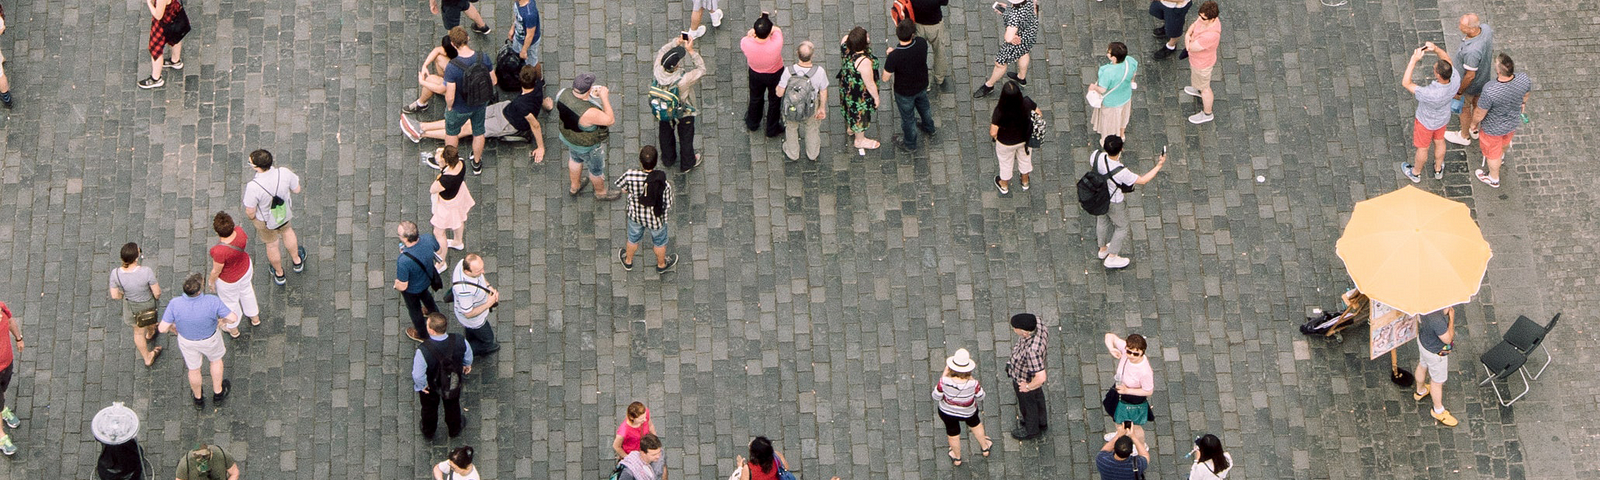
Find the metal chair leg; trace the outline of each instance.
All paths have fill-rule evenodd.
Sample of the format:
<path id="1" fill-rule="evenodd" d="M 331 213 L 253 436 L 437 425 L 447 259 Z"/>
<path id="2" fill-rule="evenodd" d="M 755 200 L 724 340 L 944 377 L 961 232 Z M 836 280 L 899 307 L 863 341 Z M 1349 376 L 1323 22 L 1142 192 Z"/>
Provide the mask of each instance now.
<path id="1" fill-rule="evenodd" d="M 1553 361 L 1553 357 L 1543 343 L 1539 344 L 1539 349 L 1543 350 L 1547 356 L 1547 360 L 1538 372 L 1534 373 L 1531 378 L 1538 379 L 1548 365 Z"/>
<path id="2" fill-rule="evenodd" d="M 1487 378 L 1479 384 L 1488 383 L 1496 393 L 1497 401 L 1504 407 L 1509 407 L 1528 393 L 1531 389 L 1531 385 L 1525 368 L 1518 368 L 1518 372 L 1524 381 L 1525 385 L 1524 391 L 1509 401 L 1506 401 L 1499 390 L 1497 385 L 1494 381 L 1494 372 L 1489 370 L 1487 366 L 1485 366 Z M 1509 394 L 1509 380 L 1507 394 Z"/>

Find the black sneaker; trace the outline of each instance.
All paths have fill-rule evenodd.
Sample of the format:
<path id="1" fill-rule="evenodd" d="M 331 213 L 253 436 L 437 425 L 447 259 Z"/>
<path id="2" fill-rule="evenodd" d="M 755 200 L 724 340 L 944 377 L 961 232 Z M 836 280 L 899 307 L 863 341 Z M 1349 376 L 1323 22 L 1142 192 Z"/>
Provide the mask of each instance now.
<path id="1" fill-rule="evenodd" d="M 1009 190 L 1006 186 L 1002 184 L 1002 179 L 997 175 L 994 179 L 994 184 L 1001 195 L 1009 194 Z"/>
<path id="2" fill-rule="evenodd" d="M 278 286 L 282 286 L 286 285 L 286 277 L 283 275 L 273 271 L 273 280 L 274 284 Z"/>
<path id="3" fill-rule="evenodd" d="M 973 94 L 973 98 L 982 98 L 988 96 L 995 89 L 991 86 L 987 85 L 981 85 Z"/>
<path id="4" fill-rule="evenodd" d="M 1178 56 L 1180 60 L 1189 58 L 1188 50 L 1184 49 L 1179 52 Z"/>
<path id="5" fill-rule="evenodd" d="M 212 398 L 213 402 L 218 403 L 224 401 L 231 391 L 231 382 L 225 378 L 222 382 L 222 391 L 214 393 Z"/>
<path id="6" fill-rule="evenodd" d="M 1163 45 L 1156 50 L 1152 55 L 1156 60 L 1162 60 L 1172 56 L 1175 51 L 1174 49 L 1170 49 Z"/>
<path id="7" fill-rule="evenodd" d="M 907 144 L 898 136 L 892 137 L 892 142 L 898 152 L 910 154 L 910 153 L 914 153 L 915 149 Z"/>
<path id="8" fill-rule="evenodd" d="M 192 399 L 194 404 L 195 408 L 199 409 L 203 409 L 205 405 L 205 401 L 203 396 L 201 397 L 196 397 Z"/>
<path id="9" fill-rule="evenodd" d="M 420 105 L 414 102 L 408 104 L 401 109 L 402 113 L 407 114 L 414 114 L 418 113 L 422 111 L 428 107 L 428 105 Z"/>
<path id="10" fill-rule="evenodd" d="M 685 162 L 682 167 L 681 173 L 687 174 L 702 163 L 701 154 L 696 153 L 691 163 Z"/>
<path id="11" fill-rule="evenodd" d="M 297 246 L 297 253 L 302 262 L 293 264 L 293 271 L 297 273 L 303 272 L 304 267 L 306 260 L 306 253 L 304 248 L 302 244 L 301 246 Z"/>
<path id="12" fill-rule="evenodd" d="M 150 89 L 162 87 L 166 83 L 164 79 L 159 79 L 152 77 L 147 77 L 147 78 L 138 82 L 137 86 L 142 89 Z"/>
<path id="13" fill-rule="evenodd" d="M 168 68 L 176 70 L 183 70 L 184 64 L 180 61 L 172 61 L 168 59 L 164 59 L 162 64 L 164 68 Z"/>
<path id="14" fill-rule="evenodd" d="M 626 271 L 632 271 L 634 266 L 630 263 L 626 262 L 626 249 L 619 249 L 619 261 L 622 265 Z"/>
<path id="15" fill-rule="evenodd" d="M 1163 27 L 1156 27 L 1152 32 L 1155 37 L 1160 38 L 1167 38 Z"/>
<path id="16" fill-rule="evenodd" d="M 658 274 L 663 274 L 672 270 L 678 262 L 678 254 L 672 254 L 667 257 L 665 267 L 658 266 L 656 270 Z"/>
<path id="17" fill-rule="evenodd" d="M 471 165 L 471 170 L 473 175 L 478 176 L 476 175 L 481 175 L 482 170 L 482 166 L 481 162 L 474 161 Z"/>
<path id="18" fill-rule="evenodd" d="M 1021 78 L 1014 72 L 1007 72 L 1006 76 L 1012 80 L 1018 83 L 1022 86 L 1028 85 L 1026 79 Z"/>
<path id="19" fill-rule="evenodd" d="M 472 31 L 481 35 L 485 35 L 491 32 L 491 28 L 485 24 L 480 26 L 476 25 L 471 28 Z"/>

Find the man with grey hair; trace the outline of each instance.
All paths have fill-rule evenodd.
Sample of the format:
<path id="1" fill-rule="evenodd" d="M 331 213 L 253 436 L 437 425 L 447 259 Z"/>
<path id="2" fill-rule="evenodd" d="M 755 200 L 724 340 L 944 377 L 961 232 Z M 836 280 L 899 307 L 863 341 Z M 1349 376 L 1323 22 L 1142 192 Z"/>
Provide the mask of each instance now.
<path id="1" fill-rule="evenodd" d="M 1471 140 L 1479 137 L 1475 113 L 1479 96 L 1483 88 L 1495 75 L 1493 69 L 1493 29 L 1487 23 L 1482 23 L 1476 13 L 1467 13 L 1459 19 L 1458 28 L 1465 37 L 1457 50 L 1463 77 L 1455 99 L 1461 102 L 1459 108 L 1459 132 L 1446 132 L 1444 136 L 1447 141 L 1463 146 L 1471 144 Z"/>
<path id="2" fill-rule="evenodd" d="M 500 348 L 495 338 L 493 330 L 488 320 L 489 313 L 499 303 L 500 295 L 497 289 L 491 286 L 487 279 L 484 259 L 476 253 L 470 253 L 455 266 L 452 276 L 451 294 L 453 299 L 455 317 L 464 329 L 465 340 L 471 345 L 473 351 L 481 355 L 490 355 Z"/>
<path id="3" fill-rule="evenodd" d="M 445 251 L 432 233 L 420 233 L 416 224 L 410 221 L 403 221 L 398 224 L 396 232 L 400 240 L 400 253 L 396 261 L 396 278 L 392 287 L 401 293 L 409 313 L 412 325 L 406 329 L 406 335 L 413 340 L 421 343 L 423 334 L 426 330 L 425 315 L 439 311 L 431 291 L 432 283 L 439 275 L 439 269 L 436 265 L 443 257 Z"/>
<path id="4" fill-rule="evenodd" d="M 813 101 L 815 112 L 804 119 L 797 128 L 786 129 L 783 150 L 788 160 L 797 160 L 800 155 L 800 130 L 804 131 L 807 158 L 816 161 L 820 153 L 820 125 L 826 116 L 829 79 L 821 65 L 813 65 L 814 45 L 811 41 L 802 41 L 796 48 L 797 63 L 783 70 L 775 90 L 776 95 L 783 99 L 785 116 L 792 100 L 788 94 L 790 83 L 804 81 L 809 85 L 809 96 Z M 806 88 L 796 83 L 797 95 L 803 93 Z"/>

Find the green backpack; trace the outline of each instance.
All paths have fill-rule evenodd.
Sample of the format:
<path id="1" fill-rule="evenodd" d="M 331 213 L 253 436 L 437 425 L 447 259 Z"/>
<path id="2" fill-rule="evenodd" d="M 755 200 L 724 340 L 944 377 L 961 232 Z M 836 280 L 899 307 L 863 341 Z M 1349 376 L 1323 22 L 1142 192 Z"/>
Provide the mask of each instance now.
<path id="1" fill-rule="evenodd" d="M 685 116 L 694 115 L 694 109 L 683 102 L 676 85 L 663 86 L 653 80 L 649 90 L 649 103 L 655 118 L 659 121 L 675 121 Z"/>

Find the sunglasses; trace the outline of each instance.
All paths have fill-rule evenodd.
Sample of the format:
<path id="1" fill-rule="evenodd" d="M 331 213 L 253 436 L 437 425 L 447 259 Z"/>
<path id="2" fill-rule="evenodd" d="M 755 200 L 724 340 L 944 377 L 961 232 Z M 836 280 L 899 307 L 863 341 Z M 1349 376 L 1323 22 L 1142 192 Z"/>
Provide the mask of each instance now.
<path id="1" fill-rule="evenodd" d="M 1141 351 L 1125 350 L 1125 351 L 1128 355 L 1136 357 L 1140 357 L 1143 356 L 1143 352 Z"/>

